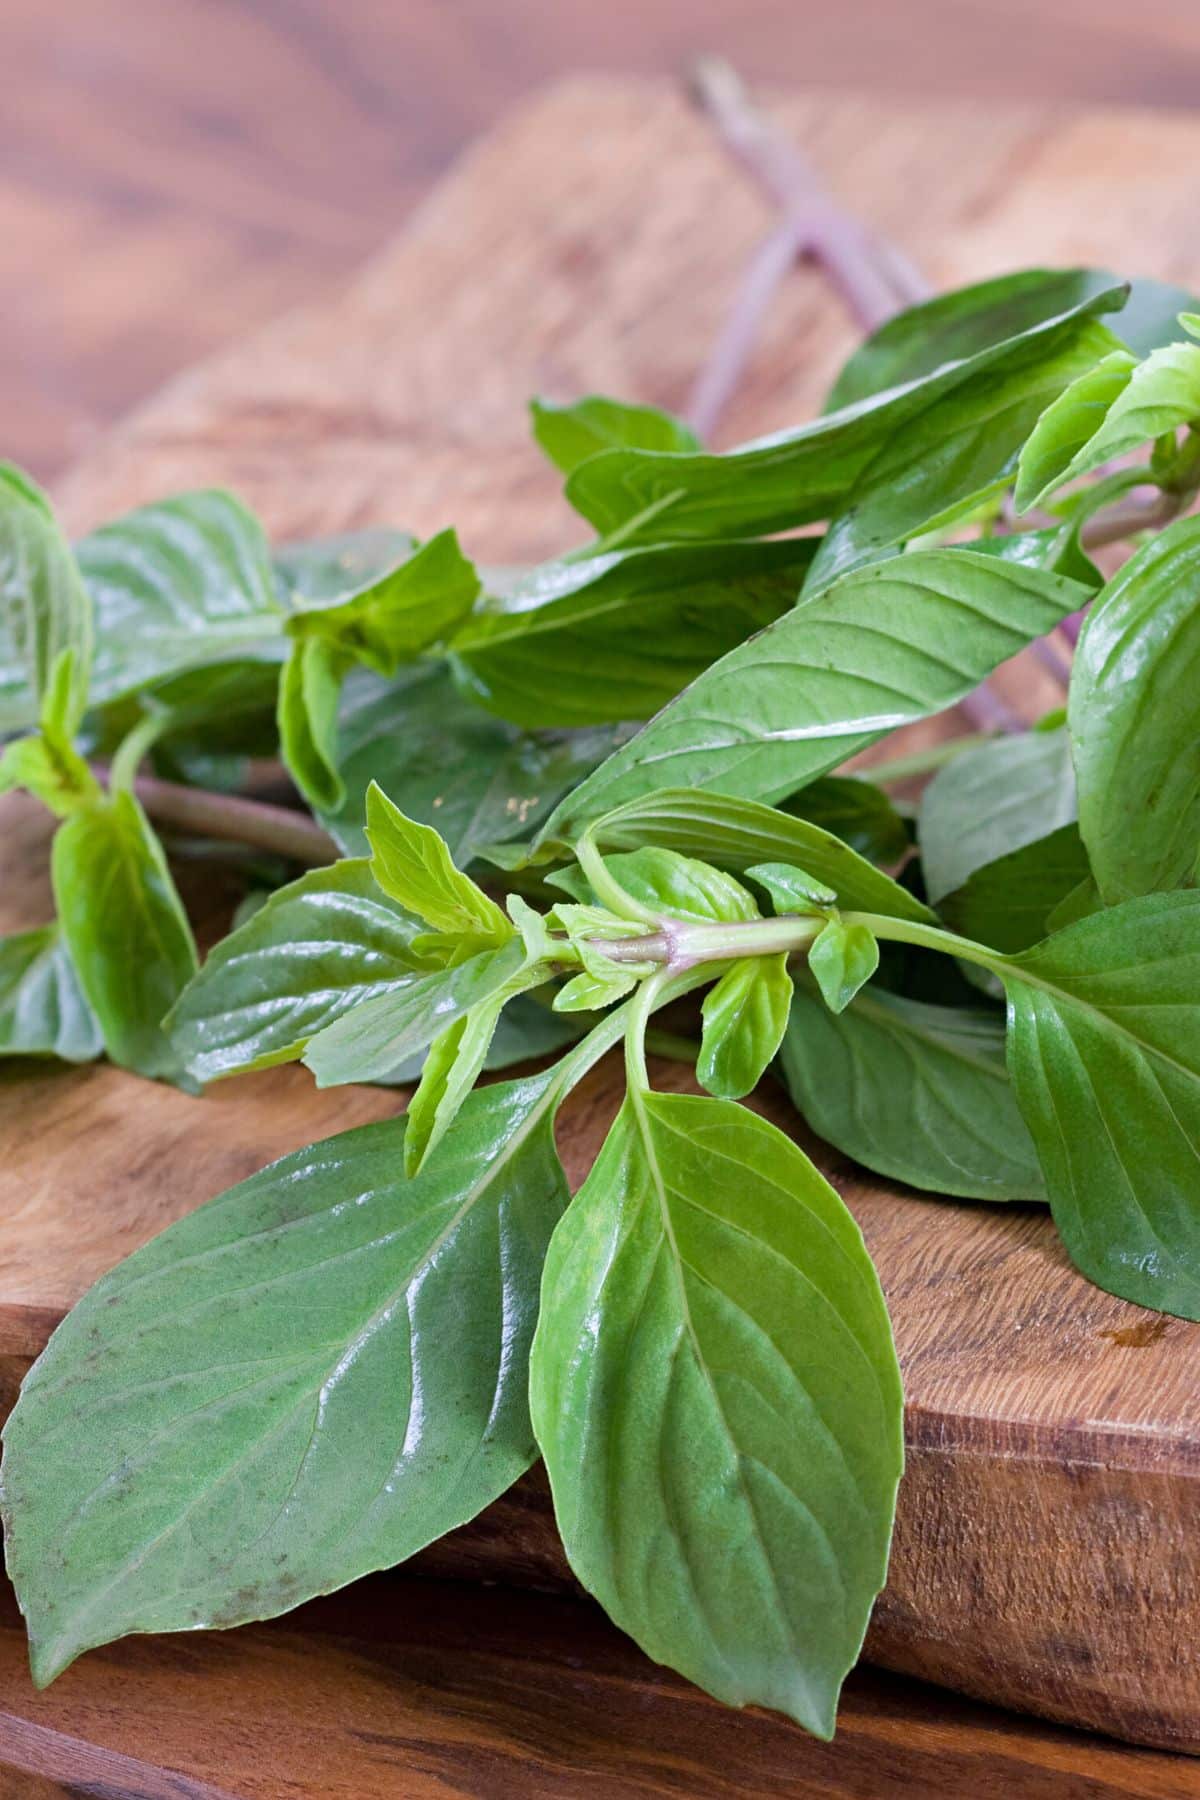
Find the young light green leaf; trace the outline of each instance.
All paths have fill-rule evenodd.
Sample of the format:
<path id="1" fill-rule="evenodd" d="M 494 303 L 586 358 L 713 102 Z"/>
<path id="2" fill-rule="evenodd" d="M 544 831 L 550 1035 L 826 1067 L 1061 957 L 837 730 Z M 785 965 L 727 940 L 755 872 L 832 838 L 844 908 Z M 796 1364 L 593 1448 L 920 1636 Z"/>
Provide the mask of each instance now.
<path id="1" fill-rule="evenodd" d="M 649 934 L 649 924 L 617 916 L 606 909 L 589 903 L 573 904 L 558 903 L 551 917 L 566 932 L 568 941 L 578 954 L 584 972 L 601 988 L 609 990 L 606 999 L 593 1001 L 594 1005 L 602 1005 L 628 991 L 644 976 L 654 972 L 654 961 L 615 963 L 604 955 L 602 946 L 604 939 L 617 940 Z M 583 983 L 574 990 L 571 1006 L 582 1005 Z"/>
<path id="2" fill-rule="evenodd" d="M 914 380 L 841 409 L 801 429 L 753 442 L 721 455 L 624 449 L 606 451 L 577 466 L 567 481 L 567 499 L 603 536 L 620 532 L 623 544 L 769 535 L 833 515 L 877 453 L 945 395 L 970 383 L 990 382 L 1009 365 L 1026 364 L 1035 355 L 1055 356 L 1089 316 L 1121 306 L 1127 290 L 1115 288 L 1088 296 L 1055 317 L 1043 319 L 1005 341 L 984 346 L 963 360 L 946 362 Z"/>
<path id="3" fill-rule="evenodd" d="M 161 1023 L 197 967 L 194 939 L 160 845 L 141 808 L 130 792 L 119 792 L 81 806 L 59 827 L 52 845 L 51 869 L 56 905 L 64 939 L 83 992 L 100 1025 L 108 1055 L 114 1062 L 147 1075 L 180 1080 L 179 1059 Z"/>
<path id="4" fill-rule="evenodd" d="M 946 362 L 968 358 L 1111 290 L 1118 278 L 1104 269 L 1034 269 L 1008 274 L 937 295 L 890 318 L 859 346 L 845 365 L 827 401 L 827 410 L 852 405 L 895 385 L 929 375 Z M 1140 358 L 1177 337 L 1176 320 L 1180 308 L 1195 305 L 1187 291 L 1154 280 L 1137 279 L 1115 327 L 1124 344 Z"/>
<path id="5" fill-rule="evenodd" d="M 4 1495 L 10 1569 L 30 1628 L 35 1679 L 43 1686 L 84 1650 L 131 1632 L 222 1627 L 272 1615 L 404 1558 L 482 1510 L 531 1464 L 535 1454 L 527 1402 L 527 1367 L 545 1245 L 568 1196 L 552 1138 L 552 1077 L 492 1086 L 468 1099 L 452 1141 L 412 1182 L 402 1177 L 403 1120 L 365 1126 L 298 1151 L 168 1229 L 95 1286 L 51 1339 L 6 1427 Z"/>
<path id="6" fill-rule="evenodd" d="M 426 921 L 434 931 L 460 935 L 484 945 L 500 945 L 513 936 L 514 928 L 506 914 L 467 876 L 456 868 L 444 840 L 434 828 L 407 818 L 375 782 L 368 790 L 366 803 L 367 835 L 372 851 L 372 873 L 381 888 L 404 907 Z"/>
<path id="7" fill-rule="evenodd" d="M 808 966 L 828 1007 L 836 1014 L 842 1013 L 866 982 L 875 974 L 879 964 L 879 948 L 877 940 L 865 925 L 847 924 L 837 917 L 829 919 L 813 942 L 808 954 Z"/>
<path id="8" fill-rule="evenodd" d="M 0 1056 L 53 1056 L 69 1062 L 87 1062 L 99 1055 L 104 1045 L 99 1026 L 85 998 L 57 925 L 47 925 L 0 939 Z"/>
<path id="9" fill-rule="evenodd" d="M 1070 824 L 973 870 L 964 884 L 939 900 L 939 912 L 953 930 L 1003 952 L 1012 954 L 1034 945 L 1056 928 L 1054 920 L 1059 909 L 1090 877 L 1089 861 L 1077 825 Z"/>
<path id="10" fill-rule="evenodd" d="M 338 771 L 338 714 L 342 683 L 349 661 L 347 653 L 336 643 L 317 635 L 293 641 L 279 678 L 277 721 L 281 752 L 287 768 L 300 791 L 316 810 L 335 811 L 345 800 L 345 790 Z"/>
<path id="11" fill-rule="evenodd" d="M 1062 727 L 1008 736 L 965 750 L 936 774 L 923 795 L 917 824 L 926 889 L 933 902 L 962 887 L 974 871 L 1074 821 L 1077 810 L 1069 735 Z"/>
<path id="12" fill-rule="evenodd" d="M 390 1078 L 398 1066 L 426 1047 L 462 1015 L 510 989 L 509 984 L 527 966 L 523 943 L 515 936 L 498 949 L 485 949 L 454 965 L 409 977 L 404 983 L 365 1000 L 310 1037 L 302 1058 L 321 1087 Z M 543 977 L 533 973 L 526 986 L 534 986 Z"/>
<path id="13" fill-rule="evenodd" d="M 1059 338 L 1049 350 L 1035 338 L 1022 356 L 1009 357 L 1000 368 L 978 377 L 942 397 L 886 444 L 865 468 L 826 535 L 810 570 L 806 592 L 818 592 L 839 576 L 874 559 L 902 541 L 947 523 L 1005 487 L 1016 470 L 1018 455 L 1039 418 L 1054 399 L 1113 351 L 1126 357 L 1114 335 L 1096 320 L 1082 319 L 1075 331 Z"/>
<path id="14" fill-rule="evenodd" d="M 134 510 L 83 539 L 77 547 L 78 561 L 96 612 L 96 653 L 91 686 L 92 704 L 106 702 L 169 675 L 207 665 L 250 660 L 280 661 L 284 653 L 283 619 L 266 539 L 255 517 L 231 494 L 215 489 L 183 494 Z"/>
<path id="15" fill-rule="evenodd" d="M 598 817 L 589 833 L 602 848 L 623 849 L 655 844 L 700 856 L 740 874 L 763 862 L 795 863 L 837 892 L 843 907 L 932 923 L 937 917 L 917 898 L 818 823 L 794 814 L 791 807 L 806 800 L 814 789 L 806 789 L 784 808 L 772 808 L 751 800 L 712 791 L 664 788 L 630 801 Z"/>
<path id="16" fill-rule="evenodd" d="M 730 874 L 696 858 L 663 847 L 647 846 L 631 852 L 605 856 L 604 864 L 622 888 L 642 906 L 672 917 L 714 922 L 743 921 L 759 918 L 759 908 L 750 892 Z"/>
<path id="17" fill-rule="evenodd" d="M 857 1657 L 872 1602 L 883 1581 L 902 1450 L 901 1388 L 884 1302 L 857 1227 L 840 1200 L 794 1143 L 744 1108 L 719 1100 L 641 1092 L 628 1098 L 589 1176 L 554 1234 L 543 1277 L 542 1309 L 531 1359 L 531 1406 L 566 1552 L 578 1577 L 643 1649 L 730 1703 L 775 1706 L 821 1736 L 832 1735 L 839 1685 Z"/>
<path id="18" fill-rule="evenodd" d="M 766 890 L 778 914 L 815 912 L 836 904 L 838 897 L 836 891 L 819 881 L 807 871 L 794 865 L 782 863 L 764 863 L 747 870 L 748 877 Z"/>
<path id="19" fill-rule="evenodd" d="M 706 995 L 702 1007 L 703 1025 L 700 1054 L 696 1067 L 697 1080 L 710 1094 L 729 1100 L 739 1099 L 755 1088 L 778 1051 L 787 1023 L 793 988 L 786 955 L 747 958 L 732 963 Z"/>
<path id="20" fill-rule="evenodd" d="M 318 603 L 302 598 L 286 625 L 290 634 L 303 640 L 319 637 L 345 656 L 389 677 L 405 661 L 452 634 L 469 613 L 481 588 L 475 568 L 463 555 L 454 530 L 444 530 L 396 565 L 358 588 Z"/>
<path id="21" fill-rule="evenodd" d="M 271 895 L 249 920 L 217 944 L 177 1001 L 166 1023 L 179 1056 L 196 1080 L 206 1081 L 299 1058 L 312 1036 L 363 1001 L 398 988 L 426 966 L 412 948 L 422 922 L 398 907 L 376 884 L 366 859 L 354 859 L 311 872 Z"/>
<path id="22" fill-rule="evenodd" d="M 559 404 L 540 399 L 532 400 L 530 409 L 534 439 L 548 458 L 564 475 L 602 450 L 624 447 L 671 452 L 700 450 L 700 441 L 683 421 L 655 407 L 625 403 L 600 395 L 588 395 L 572 403 Z"/>
<path id="23" fill-rule="evenodd" d="M 1091 436 L 1080 445 L 1063 468 L 1039 490 L 1037 498 L 1044 499 L 1049 492 L 1200 417 L 1200 345 L 1176 343 L 1157 350 L 1130 371 Z"/>
<path id="24" fill-rule="evenodd" d="M 81 807 L 95 802 L 101 795 L 101 789 L 87 764 L 63 738 L 42 733 L 11 740 L 0 752 L 0 794 L 20 789 L 26 790 L 58 817 L 66 818 Z"/>
<path id="25" fill-rule="evenodd" d="M 537 728 L 647 719 L 715 660 L 794 606 L 815 550 L 815 539 L 792 540 L 663 547 L 548 565 L 506 596 L 502 609 L 479 611 L 451 642 L 454 659 L 477 702 L 516 724 Z"/>
<path id="26" fill-rule="evenodd" d="M 1137 366 L 1137 358 L 1121 348 L 1103 357 L 1092 369 L 1079 376 L 1046 408 L 1020 453 L 1014 496 L 1015 509 L 1021 514 L 1040 504 L 1054 489 L 1071 478 L 1070 471 L 1075 457 L 1097 433 L 1114 401 L 1125 391 Z"/>
<path id="27" fill-rule="evenodd" d="M 1200 1318 L 1200 1209 L 1196 1204 L 1196 1171 L 1200 1153 L 1200 893 L 1193 890 L 1133 899 L 1061 930 L 1002 970 L 1009 1001 L 1009 1066 L 1017 1098 L 1038 1150 L 1056 1223 L 1075 1266 L 1105 1290 L 1140 1304 L 1193 1319 Z"/>
<path id="28" fill-rule="evenodd" d="M 87 704 L 93 645 L 92 607 L 75 560 L 40 489 L 12 465 L 0 464 L 0 736 L 30 727 L 38 720 L 54 668 L 65 651 L 70 651 L 69 691 L 61 708 L 66 735 L 74 735 Z"/>
<path id="29" fill-rule="evenodd" d="M 408 1126 L 404 1143 L 404 1169 L 411 1180 L 456 1118 L 484 1065 L 506 996 L 501 995 L 484 1002 L 446 1028 L 430 1045 L 418 1086 L 407 1107 Z"/>
<path id="30" fill-rule="evenodd" d="M 798 1109 L 821 1138 L 877 1173 L 930 1191 L 981 1200 L 1035 1200 L 1045 1198 L 1044 1182 L 1031 1137 L 1019 1112 L 1005 1066 L 1005 1031 L 996 1013 L 924 1004 L 871 986 L 840 1014 L 832 1014 L 808 982 L 798 982 L 780 1059 L 787 1086 Z"/>
<path id="31" fill-rule="evenodd" d="M 1069 722 L 1079 793 L 1080 826 L 1101 894 L 1108 903 L 1179 884 L 1189 878 L 1200 838 L 1200 611 L 1194 602 L 1200 571 L 1200 519 L 1179 520 L 1136 552 L 1102 591 L 1084 623 L 1076 653 L 1069 700 Z"/>
<path id="32" fill-rule="evenodd" d="M 946 709 L 973 689 L 996 665 L 1045 632 L 1089 597 L 1087 589 L 1058 577 L 959 549 L 901 555 L 845 577 L 713 665 L 560 804 L 544 828 L 544 836 L 570 837 L 613 808 L 663 787 L 701 787 L 767 801 L 786 796 L 898 726 Z"/>

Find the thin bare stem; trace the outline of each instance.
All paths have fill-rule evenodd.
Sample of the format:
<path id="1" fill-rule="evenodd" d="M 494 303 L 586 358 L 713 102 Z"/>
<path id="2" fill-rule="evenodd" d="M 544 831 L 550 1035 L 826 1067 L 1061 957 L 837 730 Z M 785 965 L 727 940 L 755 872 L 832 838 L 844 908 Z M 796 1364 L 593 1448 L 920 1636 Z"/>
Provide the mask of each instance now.
<path id="1" fill-rule="evenodd" d="M 1176 518 L 1194 496 L 1165 491 L 1145 499 L 1132 498 L 1118 502 L 1097 512 L 1085 522 L 1080 533 L 1080 541 L 1086 550 L 1096 549 L 1124 541 L 1144 530 L 1161 528 Z"/>
<path id="2" fill-rule="evenodd" d="M 315 821 L 299 811 L 233 795 L 219 794 L 166 781 L 152 776 L 138 776 L 133 790 L 150 818 L 181 833 L 249 845 L 310 867 L 320 867 L 338 859 L 339 845 Z"/>

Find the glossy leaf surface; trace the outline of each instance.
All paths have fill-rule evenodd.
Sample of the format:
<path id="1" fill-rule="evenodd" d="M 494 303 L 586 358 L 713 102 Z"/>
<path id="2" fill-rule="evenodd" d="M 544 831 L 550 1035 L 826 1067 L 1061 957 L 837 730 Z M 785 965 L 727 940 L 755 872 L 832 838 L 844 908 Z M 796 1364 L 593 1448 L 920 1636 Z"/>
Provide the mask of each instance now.
<path id="1" fill-rule="evenodd" d="M 696 1066 L 697 1080 L 711 1095 L 730 1100 L 740 1099 L 756 1087 L 779 1049 L 786 1028 L 793 988 L 786 955 L 750 958 L 732 963 L 705 996 L 702 1009 L 703 1029 L 700 1054 Z"/>
<path id="2" fill-rule="evenodd" d="M 5 1480 L 9 1567 L 31 1630 L 35 1678 L 44 1684 L 85 1649 L 132 1632 L 222 1627 L 273 1615 L 403 1558 L 484 1508 L 534 1460 L 527 1396 L 527 1361 L 545 1245 L 568 1196 L 552 1140 L 548 1078 L 486 1088 L 467 1101 L 452 1143 L 411 1182 L 402 1176 L 404 1121 L 392 1120 L 344 1133 L 285 1158 L 164 1232 L 96 1285 L 58 1331 L 31 1374 L 6 1429 Z"/>
<path id="3" fill-rule="evenodd" d="M 196 969 L 195 943 L 161 848 L 138 802 L 128 793 L 120 792 L 80 808 L 60 826 L 53 841 L 51 867 L 55 899 L 62 932 L 82 990 L 100 1025 L 108 1055 L 114 1062 L 147 1075 L 177 1079 L 180 1063 L 161 1022 Z"/>
<path id="4" fill-rule="evenodd" d="M 1200 1155 L 1200 893 L 1190 891 L 1137 898 L 1071 925 L 1019 958 L 1004 977 L 1009 999 L 1009 1065 L 1019 1104 L 1037 1146 L 1056 1223 L 1076 1267 L 1105 1290 L 1138 1303 L 1189 1318 L 1200 1318 L 1200 1216 L 1196 1173 Z"/>
<path id="5" fill-rule="evenodd" d="M 589 1176 L 551 1240 L 531 1367 L 531 1407 L 567 1554 L 579 1579 L 646 1651 L 730 1703 L 776 1706 L 822 1737 L 831 1735 L 840 1683 L 856 1658 L 875 1594 L 883 1580 L 896 1486 L 902 1461 L 900 1384 L 883 1299 L 856 1226 L 837 1196 L 794 1143 L 746 1109 L 720 1100 L 641 1093 L 628 1098 Z"/>
<path id="6" fill-rule="evenodd" d="M 1006 1069 L 1004 1024 L 996 1013 L 925 1004 L 870 986 L 841 1015 L 833 1015 L 809 982 L 798 983 L 779 1061 L 793 1100 L 812 1128 L 832 1145 L 879 1174 L 935 1192 L 982 1200 L 1044 1199 L 1044 1182 L 1031 1138 L 1019 1112 Z"/>
<path id="7" fill-rule="evenodd" d="M 218 943 L 177 1001 L 169 1022 L 175 1048 L 193 1075 L 202 1081 L 298 1058 L 315 1033 L 355 1006 L 408 980 L 422 962 L 411 950 L 412 939 L 425 929 L 421 921 L 402 910 L 379 888 L 365 859 L 352 859 L 307 874 L 273 894 L 249 920 Z"/>
<path id="8" fill-rule="evenodd" d="M 87 1062 L 99 1055 L 104 1045 L 97 1021 L 84 996 L 58 928 L 52 924 L 0 938 L 0 1056 L 53 1056 L 69 1062 Z"/>
<path id="9" fill-rule="evenodd" d="M 996 666 L 1086 600 L 1088 591 L 1059 577 L 962 551 L 931 551 L 899 556 L 845 577 L 713 665 L 560 805 L 544 829 L 567 837 L 612 808 L 662 787 L 699 787 L 766 801 L 786 796 L 898 726 L 943 710 L 965 695 Z"/>
<path id="10" fill-rule="evenodd" d="M 1080 825 L 1101 893 L 1109 903 L 1175 885 L 1191 875 L 1200 837 L 1200 521 L 1189 517 L 1168 528 L 1136 552 L 1102 591 L 1086 619 L 1077 648 L 1069 702 L 1069 722 L 1079 790 Z"/>

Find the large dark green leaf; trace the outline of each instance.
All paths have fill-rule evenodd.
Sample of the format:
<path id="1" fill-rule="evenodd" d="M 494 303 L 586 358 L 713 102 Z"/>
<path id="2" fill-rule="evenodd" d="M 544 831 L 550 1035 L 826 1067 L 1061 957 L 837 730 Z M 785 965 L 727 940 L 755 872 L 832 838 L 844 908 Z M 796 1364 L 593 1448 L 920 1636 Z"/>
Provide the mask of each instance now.
<path id="1" fill-rule="evenodd" d="M 96 1285 L 57 1332 L 31 1374 L 5 1432 L 4 1490 L 9 1569 L 30 1627 L 35 1680 L 45 1684 L 84 1650 L 131 1632 L 221 1627 L 272 1615 L 406 1557 L 485 1507 L 534 1460 L 527 1396 L 527 1360 L 545 1244 L 568 1196 L 553 1143 L 550 1077 L 477 1091 L 465 1105 L 453 1138 L 412 1182 L 402 1177 L 403 1120 L 384 1121 L 325 1140 L 279 1162 L 167 1230 Z"/>
<path id="2" fill-rule="evenodd" d="M 542 1310 L 531 1361 L 531 1407 L 566 1551 L 579 1579 L 653 1658 L 668 1663 L 727 1702 L 773 1705 L 821 1736 L 831 1736 L 840 1684 L 857 1657 L 871 1606 L 884 1577 L 902 1445 L 901 1388 L 883 1298 L 857 1228 L 838 1197 L 797 1147 L 767 1123 L 731 1101 L 631 1092 L 589 1176 L 554 1234 L 544 1273 Z"/>
<path id="3" fill-rule="evenodd" d="M 1076 652 L 1069 702 L 1069 719 L 1079 792 L 1080 825 L 1100 891 L 1109 902 L 1176 885 L 1191 875 L 1200 842 L 1200 541 L 1200 518 L 1178 521 L 1134 554 L 1097 598 L 1085 622 Z"/>
<path id="4" fill-rule="evenodd" d="M 855 404 L 885 389 L 929 375 L 947 361 L 968 358 L 1111 290 L 1118 278 L 1105 270 L 1036 268 L 1008 274 L 935 296 L 890 318 L 856 350 L 845 365 L 829 397 L 829 410 Z M 1140 357 L 1179 336 L 1177 314 L 1197 304 L 1185 290 L 1149 279 L 1137 279 L 1115 328 L 1123 341 Z"/>
<path id="5" fill-rule="evenodd" d="M 503 609 L 478 613 L 452 641 L 451 648 L 480 703 L 513 722 L 530 727 L 585 725 L 648 718 L 713 662 L 794 605 L 812 559 L 815 540 L 668 547 L 548 566 L 506 597 Z"/>
<path id="6" fill-rule="evenodd" d="M 781 1052 L 781 1067 L 794 1102 L 814 1129 L 831 1144 L 882 1175 L 940 1193 L 987 1200 L 1044 1199 L 1044 1183 L 1030 1136 L 1023 1122 L 1005 1068 L 1005 1026 L 994 1013 L 923 1004 L 870 986 L 841 1015 L 833 1015 L 808 982 L 799 982 Z"/>
<path id="7" fill-rule="evenodd" d="M 192 934 L 160 846 L 138 802 L 125 791 L 81 805 L 58 829 L 52 846 L 52 876 L 58 916 L 79 983 L 103 1033 L 106 1050 L 114 1062 L 146 1074 L 175 1079 L 180 1071 L 177 1055 L 161 1023 L 197 967 Z"/>
<path id="8" fill-rule="evenodd" d="M 86 1062 L 96 1057 L 104 1046 L 99 1026 L 83 994 L 57 926 L 47 925 L 0 939 L 0 1055 L 47 1055 L 73 1062 Z"/>
<path id="9" fill-rule="evenodd" d="M 362 671 L 348 680 L 339 720 L 339 773 L 347 794 L 341 807 L 320 817 L 348 855 L 367 851 L 364 829 L 366 791 L 373 779 L 391 795 L 409 817 L 436 825 L 457 863 L 464 866 L 487 844 L 530 835 L 561 796 L 579 783 L 629 732 L 612 726 L 574 734 L 532 735 L 492 718 L 458 692 L 445 667 L 424 663 L 403 670 L 391 683 Z"/>
<path id="10" fill-rule="evenodd" d="M 72 554 L 41 491 L 10 465 L 0 463 L 0 736 L 35 725 L 56 664 L 65 650 L 72 653 L 70 689 L 65 710 L 65 727 L 72 732 L 81 718 L 87 697 L 93 633 L 91 605 Z"/>
<path id="11" fill-rule="evenodd" d="M 425 930 L 423 923 L 397 906 L 377 885 L 364 858 L 313 871 L 274 893 L 250 919 L 216 946 L 175 1004 L 169 1023 L 176 1050 L 193 1075 L 202 1081 L 298 1058 L 315 1033 L 355 1006 L 408 980 L 421 962 L 410 950 L 412 938 Z"/>
<path id="12" fill-rule="evenodd" d="M 1119 345 L 1111 333 L 1096 320 L 1084 320 L 1076 332 L 1062 337 L 1049 353 L 1035 338 L 1024 353 L 942 397 L 885 445 L 864 470 L 821 545 L 809 576 L 809 588 L 815 592 L 840 575 L 1003 489 L 1016 472 L 1018 454 L 1048 405 L 1067 387 Z"/>
<path id="13" fill-rule="evenodd" d="M 1056 576 L 956 549 L 899 556 L 847 576 L 720 660 L 560 804 L 544 830 L 567 837 L 617 805 L 663 787 L 701 787 L 768 801 L 786 796 L 898 726 L 949 708 L 996 666 L 1086 600 L 1089 590 Z"/>
<path id="14" fill-rule="evenodd" d="M 1193 1319 L 1200 1318 L 1200 893 L 1190 891 L 1137 898 L 1066 927 L 1002 971 L 1009 998 L 1009 1064 L 1019 1104 L 1037 1146 L 1056 1223 L 1074 1263 L 1099 1286 L 1128 1300 Z"/>
<path id="15" fill-rule="evenodd" d="M 934 903 L 963 885 L 974 871 L 1072 822 L 1077 814 L 1070 741 L 1064 727 L 1004 737 L 963 751 L 933 777 L 922 798 L 918 832 L 927 892 Z"/>
<path id="16" fill-rule="evenodd" d="M 1070 823 L 973 870 L 963 885 L 939 899 L 939 913 L 954 931 L 1006 953 L 1014 953 L 1032 946 L 1048 934 L 1055 911 L 1091 877 L 1090 864 L 1077 825 Z"/>
<path id="17" fill-rule="evenodd" d="M 602 395 L 590 395 L 569 403 L 559 404 L 539 399 L 532 400 L 530 408 L 534 438 L 548 459 L 565 474 L 601 451 L 622 446 L 653 450 L 684 451 L 700 449 L 699 440 L 684 422 L 654 407 L 621 402 Z"/>
<path id="18" fill-rule="evenodd" d="M 865 777 L 830 775 L 819 778 L 781 803 L 781 810 L 815 824 L 873 863 L 888 865 L 900 862 L 909 850 L 909 833 L 904 820 L 882 787 Z"/>
<path id="19" fill-rule="evenodd" d="M 1058 316 L 1044 318 L 1003 342 L 986 344 L 961 361 L 938 360 L 941 366 L 880 394 L 874 394 L 795 431 L 756 441 L 722 455 L 619 449 L 596 455 L 576 468 L 567 483 L 567 498 L 603 535 L 620 532 L 623 544 L 751 536 L 776 532 L 831 516 L 844 502 L 860 476 L 884 445 L 946 395 L 980 381 L 990 383 L 1008 364 L 1024 364 L 1037 352 L 1053 358 L 1079 331 L 1090 314 L 1111 311 L 1122 303 L 1124 290 L 1116 288 L 1072 302 Z"/>
<path id="20" fill-rule="evenodd" d="M 280 660 L 284 652 L 283 621 L 267 543 L 258 522 L 234 496 L 217 489 L 179 495 L 138 509 L 92 533 L 77 545 L 77 557 L 96 612 L 96 652 L 91 693 L 93 703 L 102 703 L 165 676 L 209 664 L 248 659 Z"/>

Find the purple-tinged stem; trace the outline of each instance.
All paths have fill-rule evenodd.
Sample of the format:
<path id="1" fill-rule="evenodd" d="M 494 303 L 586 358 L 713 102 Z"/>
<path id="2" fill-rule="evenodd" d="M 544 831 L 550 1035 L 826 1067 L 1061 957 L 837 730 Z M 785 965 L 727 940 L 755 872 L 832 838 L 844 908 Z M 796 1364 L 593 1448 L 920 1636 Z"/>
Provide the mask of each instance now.
<path id="1" fill-rule="evenodd" d="M 310 867 L 321 867 L 338 859 L 340 852 L 338 845 L 311 817 L 299 811 L 230 794 L 216 793 L 141 775 L 134 781 L 134 792 L 151 820 L 186 834 L 249 845 Z"/>

